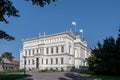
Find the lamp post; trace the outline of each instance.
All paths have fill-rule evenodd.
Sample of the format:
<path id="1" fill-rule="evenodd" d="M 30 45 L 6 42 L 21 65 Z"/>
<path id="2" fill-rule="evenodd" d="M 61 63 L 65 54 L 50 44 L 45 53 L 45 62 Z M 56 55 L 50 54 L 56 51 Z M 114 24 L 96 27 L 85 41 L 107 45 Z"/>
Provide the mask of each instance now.
<path id="1" fill-rule="evenodd" d="M 24 60 L 24 77 L 26 73 L 26 56 L 23 56 Z"/>

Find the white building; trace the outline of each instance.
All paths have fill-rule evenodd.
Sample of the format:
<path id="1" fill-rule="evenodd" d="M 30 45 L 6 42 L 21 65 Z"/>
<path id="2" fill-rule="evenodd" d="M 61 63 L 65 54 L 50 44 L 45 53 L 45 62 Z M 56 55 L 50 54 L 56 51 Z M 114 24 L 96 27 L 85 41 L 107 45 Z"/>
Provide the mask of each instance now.
<path id="1" fill-rule="evenodd" d="M 81 66 L 86 66 L 86 60 L 85 60 L 88 56 L 87 49 L 87 45 L 86 41 L 84 41 L 80 39 L 80 35 L 78 34 L 74 37 L 73 33 L 71 31 L 67 31 L 65 32 L 57 33 L 53 34 L 40 36 L 36 38 L 27 39 L 23 40 L 23 48 L 24 49 L 20 50 L 20 69 L 24 69 L 25 66 L 27 70 L 32 69 L 37 69 L 41 70 L 48 69 L 67 70 L 69 70 L 73 67 L 78 68 Z"/>

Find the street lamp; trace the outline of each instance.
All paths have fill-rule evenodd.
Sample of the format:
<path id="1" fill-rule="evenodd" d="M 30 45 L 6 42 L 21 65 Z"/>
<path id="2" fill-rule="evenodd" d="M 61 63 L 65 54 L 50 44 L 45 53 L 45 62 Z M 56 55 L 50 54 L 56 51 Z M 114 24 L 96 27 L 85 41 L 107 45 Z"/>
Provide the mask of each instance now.
<path id="1" fill-rule="evenodd" d="M 26 56 L 23 56 L 24 60 L 24 77 L 26 73 Z"/>

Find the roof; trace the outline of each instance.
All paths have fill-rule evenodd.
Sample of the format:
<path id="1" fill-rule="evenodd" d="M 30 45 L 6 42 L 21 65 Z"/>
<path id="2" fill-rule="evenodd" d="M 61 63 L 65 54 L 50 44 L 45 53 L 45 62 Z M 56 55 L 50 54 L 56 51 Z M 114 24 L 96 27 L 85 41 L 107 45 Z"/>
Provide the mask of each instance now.
<path id="1" fill-rule="evenodd" d="M 60 35 L 67 34 L 72 37 L 74 37 L 74 34 L 70 31 L 67 31 L 63 32 L 57 33 L 46 35 L 42 35 L 38 37 L 34 38 L 26 39 L 23 40 L 23 42 L 33 40 L 41 38 L 51 37 L 52 36 L 56 36 Z"/>
<path id="2" fill-rule="evenodd" d="M 15 65 L 19 65 L 19 62 L 15 60 L 13 60 L 12 59 L 11 64 Z"/>
<path id="3" fill-rule="evenodd" d="M 4 58 L 2 58 L 3 63 L 11 63 L 8 59 Z"/>
<path id="4" fill-rule="evenodd" d="M 2 58 L 1 62 L 0 60 L 0 65 L 2 63 L 6 64 L 7 62 L 7 64 L 18 65 L 19 67 L 19 62 L 15 60 L 9 61 L 9 60 L 5 58 Z"/>

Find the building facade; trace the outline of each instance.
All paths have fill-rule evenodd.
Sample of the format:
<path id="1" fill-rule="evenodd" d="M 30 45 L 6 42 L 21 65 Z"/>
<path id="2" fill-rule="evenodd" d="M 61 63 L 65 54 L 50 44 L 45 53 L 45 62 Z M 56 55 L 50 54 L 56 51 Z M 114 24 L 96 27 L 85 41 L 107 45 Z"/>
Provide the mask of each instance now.
<path id="1" fill-rule="evenodd" d="M 69 70 L 73 67 L 78 68 L 81 66 L 86 66 L 86 58 L 88 57 L 88 53 L 87 44 L 85 40 L 81 40 L 80 37 L 80 36 L 78 33 L 75 37 L 71 31 L 67 31 L 65 32 L 57 33 L 53 34 L 40 36 L 36 38 L 27 39 L 23 40 L 23 49 L 20 50 L 20 69 L 22 69 L 26 68 L 27 70 L 36 69 L 42 70 L 47 69 L 64 70 Z"/>
<path id="2" fill-rule="evenodd" d="M 9 61 L 9 60 L 5 58 L 1 58 L 0 65 L 0 71 L 8 71 L 19 70 L 19 62 L 15 60 Z"/>

